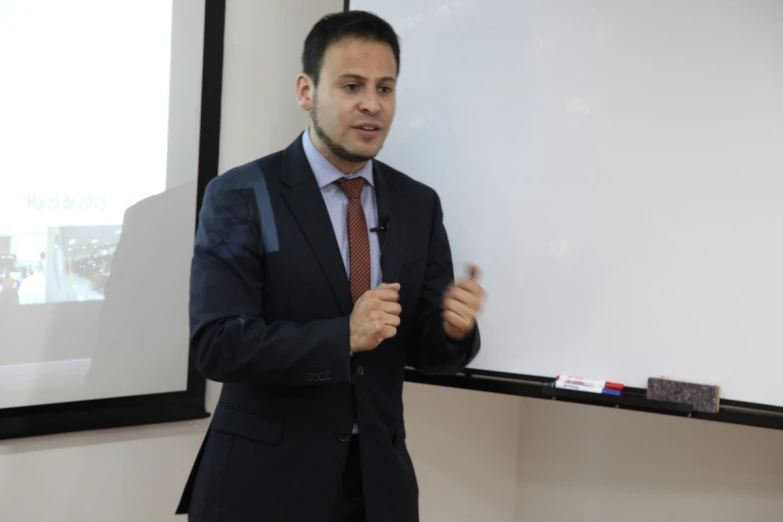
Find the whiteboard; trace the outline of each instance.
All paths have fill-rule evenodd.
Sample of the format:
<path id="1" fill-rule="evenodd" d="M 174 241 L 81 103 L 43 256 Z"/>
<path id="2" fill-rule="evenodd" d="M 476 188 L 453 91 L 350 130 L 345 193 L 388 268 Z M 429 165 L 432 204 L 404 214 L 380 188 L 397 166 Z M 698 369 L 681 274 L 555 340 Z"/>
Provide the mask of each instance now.
<path id="1" fill-rule="evenodd" d="M 350 9 L 372 10 L 389 21 L 401 36 L 402 54 L 395 123 L 379 158 L 436 189 L 441 197 L 458 276 L 468 260 L 480 264 L 488 299 L 480 320 L 484 345 L 472 368 L 530 375 L 574 374 L 645 387 L 650 376 L 721 385 L 722 398 L 783 406 L 783 387 L 778 384 L 783 358 L 783 1 L 592 0 L 588 2 L 554 0 L 351 0 Z"/>

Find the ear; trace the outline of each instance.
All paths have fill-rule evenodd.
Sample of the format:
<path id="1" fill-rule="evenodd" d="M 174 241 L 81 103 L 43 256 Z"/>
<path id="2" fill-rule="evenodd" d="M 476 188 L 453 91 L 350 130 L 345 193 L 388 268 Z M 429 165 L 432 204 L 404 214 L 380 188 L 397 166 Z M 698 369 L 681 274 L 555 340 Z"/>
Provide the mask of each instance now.
<path id="1" fill-rule="evenodd" d="M 301 72 L 296 79 L 296 92 L 299 106 L 304 110 L 309 112 L 312 107 L 312 98 L 314 94 L 314 87 L 312 79 L 307 75 Z"/>

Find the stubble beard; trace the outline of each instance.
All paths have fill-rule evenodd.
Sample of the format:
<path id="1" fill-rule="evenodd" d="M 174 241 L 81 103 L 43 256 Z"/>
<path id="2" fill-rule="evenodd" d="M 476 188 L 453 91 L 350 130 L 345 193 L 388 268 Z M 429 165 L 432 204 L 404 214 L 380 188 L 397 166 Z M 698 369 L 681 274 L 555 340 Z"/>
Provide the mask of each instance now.
<path id="1" fill-rule="evenodd" d="M 343 160 L 355 163 L 363 163 L 373 159 L 375 155 L 371 156 L 360 155 L 352 153 L 329 137 L 318 122 L 316 106 L 315 102 L 310 112 L 314 130 L 319 138 L 335 156 Z"/>

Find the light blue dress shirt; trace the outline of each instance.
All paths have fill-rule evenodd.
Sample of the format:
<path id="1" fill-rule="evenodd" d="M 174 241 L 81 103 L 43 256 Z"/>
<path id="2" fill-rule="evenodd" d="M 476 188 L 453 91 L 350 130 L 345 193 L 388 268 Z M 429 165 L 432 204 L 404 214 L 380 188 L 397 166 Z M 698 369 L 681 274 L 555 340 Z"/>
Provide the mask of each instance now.
<path id="1" fill-rule="evenodd" d="M 321 154 L 311 141 L 308 127 L 305 131 L 302 138 L 305 155 L 312 169 L 325 202 L 343 260 L 347 277 L 350 278 L 350 258 L 348 234 L 346 224 L 349 201 L 347 196 L 339 186 L 333 182 L 341 178 L 349 178 L 363 177 L 366 181 L 361 193 L 361 200 L 368 228 L 371 262 L 371 288 L 377 287 L 382 279 L 380 263 L 380 244 L 378 234 L 369 230 L 377 226 L 378 219 L 372 160 L 368 161 L 358 172 L 347 176 L 341 172 Z"/>
<path id="2" fill-rule="evenodd" d="M 366 181 L 361 194 L 361 201 L 367 223 L 370 247 L 371 265 L 371 288 L 378 286 L 382 279 L 380 264 L 380 250 L 378 234 L 369 230 L 377 226 L 377 204 L 373 174 L 372 161 L 368 161 L 358 172 L 348 175 L 342 173 L 321 154 L 311 141 L 308 127 L 305 131 L 302 138 L 305 155 L 311 167 L 325 202 L 343 260 L 347 277 L 350 278 L 350 260 L 349 243 L 347 229 L 347 216 L 349 199 L 342 189 L 334 182 L 341 178 L 350 178 L 363 177 Z M 359 425 L 353 424 L 352 434 L 359 434 Z"/>

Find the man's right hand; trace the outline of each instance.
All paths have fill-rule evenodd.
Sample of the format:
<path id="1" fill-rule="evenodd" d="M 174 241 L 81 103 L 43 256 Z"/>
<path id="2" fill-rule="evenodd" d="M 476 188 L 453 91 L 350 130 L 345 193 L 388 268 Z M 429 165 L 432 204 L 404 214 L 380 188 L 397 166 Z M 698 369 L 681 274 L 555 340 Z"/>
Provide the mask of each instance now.
<path id="1" fill-rule="evenodd" d="M 384 340 L 395 336 L 400 322 L 401 305 L 399 303 L 399 297 L 400 283 L 390 284 L 384 283 L 373 289 L 363 294 L 356 302 L 350 318 L 350 332 L 351 352 L 360 352 L 373 350 Z"/>

